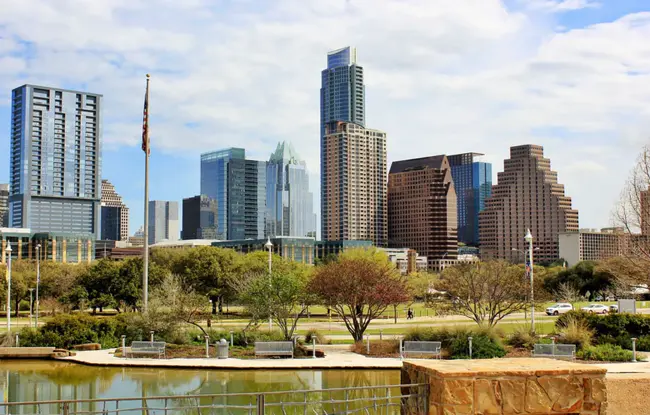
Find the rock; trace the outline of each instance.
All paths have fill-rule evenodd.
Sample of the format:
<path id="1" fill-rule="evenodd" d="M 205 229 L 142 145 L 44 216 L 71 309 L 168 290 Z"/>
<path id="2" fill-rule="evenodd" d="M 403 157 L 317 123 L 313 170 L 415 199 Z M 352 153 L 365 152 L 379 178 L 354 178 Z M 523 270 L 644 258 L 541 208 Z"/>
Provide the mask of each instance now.
<path id="1" fill-rule="evenodd" d="M 87 343 L 89 344 L 84 344 L 74 345 L 72 348 L 79 351 L 101 350 L 101 345 L 97 343 Z"/>
<path id="2" fill-rule="evenodd" d="M 494 414 L 498 415 L 501 414 L 501 390 L 498 381 L 494 380 L 477 379 L 474 384 L 474 399 L 475 409 L 478 413 L 486 415 L 490 414 Z"/>
<path id="3" fill-rule="evenodd" d="M 469 404 L 471 406 L 473 403 L 473 380 L 444 380 L 444 390 L 442 399 L 442 403 L 446 405 L 452 404 L 453 405 L 465 405 Z"/>
<path id="4" fill-rule="evenodd" d="M 537 413 L 550 413 L 553 403 L 544 389 L 539 384 L 535 377 L 528 378 L 526 383 L 525 406 L 526 412 Z"/>
<path id="5" fill-rule="evenodd" d="M 499 380 L 502 399 L 502 405 L 504 413 L 523 413 L 525 410 L 525 405 L 526 385 L 524 380 Z"/>

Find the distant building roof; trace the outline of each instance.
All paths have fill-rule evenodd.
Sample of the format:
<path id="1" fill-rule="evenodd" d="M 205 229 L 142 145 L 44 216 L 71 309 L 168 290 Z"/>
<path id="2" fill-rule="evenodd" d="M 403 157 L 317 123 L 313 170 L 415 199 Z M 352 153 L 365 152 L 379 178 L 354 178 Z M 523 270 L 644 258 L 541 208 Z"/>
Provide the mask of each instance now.
<path id="1" fill-rule="evenodd" d="M 438 156 L 433 156 L 393 162 L 390 169 L 390 174 L 400 173 L 408 171 L 418 170 L 422 170 L 427 168 L 440 169 L 442 168 L 442 163 L 446 156 L 444 155 L 436 155 Z"/>

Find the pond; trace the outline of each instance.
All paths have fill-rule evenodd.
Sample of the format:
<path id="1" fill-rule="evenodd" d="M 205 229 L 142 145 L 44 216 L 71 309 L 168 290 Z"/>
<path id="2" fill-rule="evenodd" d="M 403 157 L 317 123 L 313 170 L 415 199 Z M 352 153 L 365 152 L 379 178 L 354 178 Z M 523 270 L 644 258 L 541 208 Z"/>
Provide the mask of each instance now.
<path id="1" fill-rule="evenodd" d="M 400 384 L 400 370 L 241 370 L 95 367 L 63 362 L 36 360 L 0 360 L 0 384 L 3 392 L 0 402 L 17 402 L 55 400 L 102 399 L 115 398 L 139 398 L 134 401 L 120 403 L 120 409 L 143 407 L 142 397 L 185 395 L 228 394 L 326 389 Z M 37 407 L 14 407 L 10 413 L 30 414 L 51 414 L 63 412 L 55 405 L 41 405 Z M 70 413 L 83 411 L 100 412 L 106 410 L 114 415 L 114 403 L 79 404 Z M 255 405 L 255 396 L 230 397 L 222 404 L 241 406 L 239 413 L 246 413 L 245 406 Z M 272 396 L 267 397 L 267 404 L 272 401 L 322 400 L 331 398 L 307 396 L 283 396 L 283 398 Z M 165 403 L 148 400 L 145 404 L 150 408 L 165 408 Z M 170 402 L 168 406 L 192 406 L 186 403 Z M 168 412 L 150 410 L 150 415 Z M 234 413 L 238 411 L 224 409 L 222 413 Z M 215 405 L 203 400 L 201 405 Z M 375 392 L 364 392 L 366 396 Z M 0 415 L 8 412 L 0 410 Z"/>

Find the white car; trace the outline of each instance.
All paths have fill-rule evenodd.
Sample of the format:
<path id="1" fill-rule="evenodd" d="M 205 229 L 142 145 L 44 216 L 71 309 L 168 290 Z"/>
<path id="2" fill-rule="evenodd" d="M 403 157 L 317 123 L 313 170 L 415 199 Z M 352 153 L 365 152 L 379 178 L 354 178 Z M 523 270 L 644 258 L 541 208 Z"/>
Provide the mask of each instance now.
<path id="1" fill-rule="evenodd" d="M 546 314 L 550 316 L 551 315 L 557 315 L 566 313 L 573 310 L 573 308 L 571 304 L 567 303 L 558 303 L 556 304 L 551 306 L 546 309 Z"/>
<path id="2" fill-rule="evenodd" d="M 589 313 L 602 314 L 607 314 L 609 311 L 609 307 L 601 304 L 591 304 L 589 305 L 581 308 L 581 311 L 584 311 Z"/>

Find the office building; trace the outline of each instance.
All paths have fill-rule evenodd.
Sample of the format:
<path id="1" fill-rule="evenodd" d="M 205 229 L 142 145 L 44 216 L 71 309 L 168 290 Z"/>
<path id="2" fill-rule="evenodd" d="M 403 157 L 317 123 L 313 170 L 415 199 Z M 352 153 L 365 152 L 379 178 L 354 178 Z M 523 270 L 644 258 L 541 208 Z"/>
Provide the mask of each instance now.
<path id="1" fill-rule="evenodd" d="M 623 255 L 626 251 L 627 243 L 631 236 L 625 233 L 622 228 L 616 229 L 609 228 L 600 230 L 594 229 L 581 229 L 577 232 L 559 233 L 558 237 L 559 257 L 566 261 L 567 266 L 571 267 L 582 261 L 597 261 L 619 256 Z"/>
<path id="2" fill-rule="evenodd" d="M 400 272 L 401 275 L 409 275 L 418 272 L 426 272 L 428 268 L 428 264 L 427 257 L 418 255 L 418 254 L 415 250 L 407 248 L 377 248 L 386 253 L 389 259 L 396 267 Z"/>
<path id="3" fill-rule="evenodd" d="M 127 239 L 127 243 L 135 247 L 140 247 L 144 246 L 144 226 L 140 226 L 138 230 L 131 236 Z"/>
<path id="4" fill-rule="evenodd" d="M 103 178 L 101 185 L 101 240 L 126 241 L 129 235 L 129 209 L 123 202 L 122 198 L 116 191 L 112 183 Z"/>
<path id="5" fill-rule="evenodd" d="M 314 220 L 313 201 L 313 195 L 309 189 L 309 177 L 305 162 L 299 158 L 290 143 L 284 142 L 278 144 L 267 165 L 266 204 L 266 235 L 271 237 L 282 236 L 315 237 L 316 225 Z"/>
<path id="6" fill-rule="evenodd" d="M 10 244 L 12 249 L 11 254 L 12 261 L 21 259 L 34 260 L 39 256 L 39 260 L 66 263 L 90 263 L 95 257 L 95 239 L 92 233 L 81 234 L 52 232 L 33 232 L 28 228 L 0 228 L 0 264 L 7 264 L 7 258 L 6 248 Z M 36 250 L 39 244 L 41 249 Z"/>
<path id="7" fill-rule="evenodd" d="M 492 164 L 479 161 L 477 160 L 483 154 L 477 153 L 465 153 L 447 156 L 448 157 L 457 198 L 458 241 L 466 245 L 478 247 L 479 243 L 479 213 L 485 208 L 485 200 L 491 195 L 492 187 Z"/>
<path id="8" fill-rule="evenodd" d="M 0 184 L 0 227 L 8 227 L 9 225 L 8 205 L 9 193 L 9 184 Z"/>
<path id="9" fill-rule="evenodd" d="M 172 201 L 149 201 L 149 218 L 148 243 L 152 245 L 165 240 L 170 241 L 177 241 L 179 238 L 179 225 L 178 202 Z"/>
<path id="10" fill-rule="evenodd" d="M 326 133 L 326 125 L 331 122 L 342 121 L 354 123 L 361 126 L 365 126 L 365 89 L 363 79 L 363 68 L 357 64 L 356 48 L 347 47 L 327 53 L 327 68 L 321 72 L 321 113 L 320 138 L 324 137 Z"/>
<path id="11" fill-rule="evenodd" d="M 640 222 L 641 234 L 650 236 L 650 189 L 640 192 Z"/>
<path id="12" fill-rule="evenodd" d="M 340 240 L 338 241 L 315 241 L 315 258 L 321 261 L 325 261 L 330 257 L 334 257 L 341 253 L 351 249 L 361 248 L 365 249 L 369 249 L 373 247 L 373 241 L 355 240 Z"/>
<path id="13" fill-rule="evenodd" d="M 356 124 L 345 122 L 332 122 L 327 125 L 321 156 L 321 235 L 322 239 L 334 241 L 343 240 L 370 240 L 377 246 L 382 247 L 386 246 L 388 235 L 388 215 L 386 203 L 386 133 L 376 130 L 367 129 Z"/>
<path id="14" fill-rule="evenodd" d="M 265 237 L 266 205 L 267 163 L 262 161 L 238 159 L 232 159 L 228 162 L 227 175 L 227 240 L 254 239 L 261 239 Z"/>
<path id="15" fill-rule="evenodd" d="M 97 94 L 31 85 L 24 85 L 12 91 L 10 170 L 9 227 L 30 228 L 32 232 L 69 232 L 75 234 L 92 234 L 99 237 L 100 229 L 102 118 L 102 96 Z"/>
<path id="16" fill-rule="evenodd" d="M 218 233 L 217 239 L 225 240 L 228 236 L 228 165 L 231 160 L 245 160 L 245 150 L 241 148 L 229 148 L 201 154 L 200 193 L 209 197 L 217 202 L 218 219 L 217 224 Z"/>
<path id="17" fill-rule="evenodd" d="M 314 246 L 315 242 L 313 238 L 301 237 L 276 237 L 270 239 L 272 246 L 271 251 L 287 260 L 312 265 L 314 264 Z M 233 249 L 238 252 L 247 253 L 258 251 L 269 252 L 265 245 L 269 239 L 262 239 L 247 239 L 239 240 L 217 241 L 212 243 L 212 246 L 216 247 Z"/>
<path id="18" fill-rule="evenodd" d="M 206 239 L 217 240 L 218 228 L 218 206 L 216 200 L 204 195 L 199 195 L 194 197 L 183 199 L 182 224 L 183 225 L 181 239 L 185 240 Z"/>
<path id="19" fill-rule="evenodd" d="M 534 239 L 534 262 L 551 262 L 559 259 L 558 235 L 562 233 L 579 232 L 578 211 L 572 208 L 570 197 L 565 196 L 564 186 L 558 183 L 556 172 L 551 170 L 550 159 L 544 158 L 542 145 L 522 145 L 510 148 L 510 158 L 504 161 L 504 171 L 498 174 L 498 184 L 493 187 L 491 197 L 486 200 L 485 209 L 480 213 L 479 226 L 482 258 L 507 259 L 514 262 L 522 262 L 529 244 L 523 240 L 529 228 Z"/>
<path id="20" fill-rule="evenodd" d="M 458 252 L 457 227 L 457 201 L 449 161 L 445 155 L 435 156 L 392 162 L 388 180 L 388 225 L 389 247 L 408 247 L 427 257 L 430 269 L 438 269 L 448 262 L 452 263 L 457 258 Z"/>

